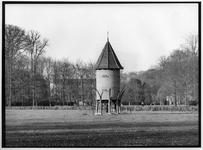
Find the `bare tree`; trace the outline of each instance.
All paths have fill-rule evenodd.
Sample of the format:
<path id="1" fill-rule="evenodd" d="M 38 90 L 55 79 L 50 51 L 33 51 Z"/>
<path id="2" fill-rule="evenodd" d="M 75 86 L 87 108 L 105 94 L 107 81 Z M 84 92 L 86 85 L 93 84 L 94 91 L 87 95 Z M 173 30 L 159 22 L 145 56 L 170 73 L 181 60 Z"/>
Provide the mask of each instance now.
<path id="1" fill-rule="evenodd" d="M 181 48 L 186 51 L 189 51 L 194 54 L 198 56 L 199 54 L 199 42 L 198 35 L 196 34 L 190 34 L 186 39 L 186 43 L 181 45 Z"/>
<path id="2" fill-rule="evenodd" d="M 51 81 L 53 73 L 53 63 L 54 63 L 51 57 L 46 58 L 46 57 L 43 58 L 44 66 L 44 73 L 43 73 L 48 84 L 48 94 L 49 106 L 51 106 L 51 82 L 53 81 Z"/>
<path id="3" fill-rule="evenodd" d="M 57 61 L 55 60 L 53 64 L 53 86 L 54 84 L 52 91 L 53 97 L 57 105 L 58 101 L 59 103 L 60 94 L 59 90 L 60 84 L 60 66 L 59 61 Z"/>
<path id="4" fill-rule="evenodd" d="M 188 79 L 191 84 L 191 85 L 188 90 L 191 91 L 192 91 L 194 99 L 194 100 L 198 100 L 200 98 L 198 98 L 199 76 L 199 43 L 198 35 L 196 34 L 190 34 L 186 39 L 186 43 L 183 45 L 181 45 L 181 48 L 186 52 L 188 57 L 187 58 L 187 64 L 188 70 L 187 75 L 188 73 Z"/>
<path id="5" fill-rule="evenodd" d="M 7 74 L 8 82 L 8 86 L 9 84 L 8 90 L 9 95 L 8 102 L 7 101 L 8 106 L 11 106 L 12 98 L 12 89 L 13 71 L 13 66 L 15 65 L 14 62 L 16 58 L 17 57 L 24 52 L 25 48 L 26 48 L 25 39 L 26 39 L 25 32 L 24 30 L 16 26 L 10 25 L 5 25 L 5 57 L 7 61 L 5 61 L 9 64 L 7 65 L 9 69 L 8 70 L 8 76 Z"/>
<path id="6" fill-rule="evenodd" d="M 61 81 L 62 95 L 62 99 L 63 105 L 66 101 L 67 102 L 68 97 L 70 92 L 69 79 L 73 78 L 73 73 L 74 75 L 71 62 L 67 59 L 63 59 L 61 63 L 60 70 Z"/>
<path id="7" fill-rule="evenodd" d="M 44 49 L 47 45 L 48 47 L 48 41 L 47 39 L 43 39 L 43 41 L 41 41 L 41 35 L 37 32 L 33 31 L 29 31 L 27 35 L 26 41 L 27 47 L 26 49 L 30 55 L 31 61 L 31 71 L 32 87 L 32 93 L 33 107 L 35 104 L 35 77 L 37 65 L 37 62 L 40 56 L 44 53 L 45 49 Z"/>
<path id="8" fill-rule="evenodd" d="M 198 81 L 199 83 L 198 76 L 198 39 L 196 35 L 190 35 L 186 41 L 186 43 L 182 45 L 181 46 L 180 48 L 175 50 L 171 53 L 169 57 L 163 57 L 160 59 L 159 68 L 162 74 L 162 80 L 163 80 L 165 84 L 171 84 L 170 88 L 171 87 L 173 87 L 175 101 L 175 105 L 176 105 L 177 99 L 177 94 L 181 94 L 183 90 L 184 92 L 185 105 L 189 105 L 188 98 L 191 97 L 191 93 L 193 93 L 193 100 L 197 100 L 198 86 Z"/>
<path id="9" fill-rule="evenodd" d="M 22 106 L 24 105 L 24 101 L 25 103 L 27 98 L 28 100 L 28 96 L 27 91 L 29 88 L 29 68 L 28 70 L 29 62 L 29 58 L 25 55 L 20 55 L 17 60 L 16 63 L 16 65 L 14 67 L 15 72 L 14 76 L 15 74 L 15 80 L 14 78 L 15 83 L 17 83 L 19 87 L 18 91 L 19 95 L 17 98 L 17 99 L 21 99 L 22 100 L 21 103 L 22 101 Z M 15 86 L 12 86 L 16 89 L 14 90 L 17 90 Z"/>
<path id="10" fill-rule="evenodd" d="M 93 105 L 93 104 L 94 98 L 95 100 L 94 94 L 97 94 L 92 92 L 95 92 L 96 84 L 96 74 L 95 67 L 95 63 L 94 63 L 90 61 L 86 64 L 86 66 L 84 70 L 86 80 L 85 87 L 87 96 L 86 97 L 86 102 L 89 98 L 90 102 L 90 104 Z"/>

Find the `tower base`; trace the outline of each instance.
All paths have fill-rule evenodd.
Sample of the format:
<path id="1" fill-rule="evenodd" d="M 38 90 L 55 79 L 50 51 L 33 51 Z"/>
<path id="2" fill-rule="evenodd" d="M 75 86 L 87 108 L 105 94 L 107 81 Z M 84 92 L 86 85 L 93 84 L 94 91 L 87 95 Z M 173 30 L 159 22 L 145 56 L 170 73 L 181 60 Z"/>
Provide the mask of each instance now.
<path id="1" fill-rule="evenodd" d="M 101 115 L 101 113 L 95 113 L 95 115 Z"/>

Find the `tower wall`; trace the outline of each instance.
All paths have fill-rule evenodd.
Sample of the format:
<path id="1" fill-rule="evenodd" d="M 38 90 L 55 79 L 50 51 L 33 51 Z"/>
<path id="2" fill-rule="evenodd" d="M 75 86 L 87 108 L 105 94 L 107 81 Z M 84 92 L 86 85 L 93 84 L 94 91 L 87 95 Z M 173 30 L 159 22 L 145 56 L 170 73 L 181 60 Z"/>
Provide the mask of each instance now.
<path id="1" fill-rule="evenodd" d="M 109 99 L 109 89 L 111 89 L 111 97 L 113 98 L 117 98 L 118 92 L 119 94 L 120 86 L 120 70 L 96 70 L 96 87 L 100 94 L 103 92 L 102 99 Z M 100 99 L 98 93 L 97 94 L 97 99 Z"/>

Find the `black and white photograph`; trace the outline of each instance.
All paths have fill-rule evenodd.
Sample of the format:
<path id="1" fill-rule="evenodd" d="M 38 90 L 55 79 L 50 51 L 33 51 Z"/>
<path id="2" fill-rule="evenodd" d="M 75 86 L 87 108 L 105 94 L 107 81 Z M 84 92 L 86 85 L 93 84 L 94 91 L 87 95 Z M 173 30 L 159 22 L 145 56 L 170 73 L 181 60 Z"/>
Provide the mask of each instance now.
<path id="1" fill-rule="evenodd" d="M 201 121 L 200 70 L 201 14 L 201 2 L 98 2 L 94 1 L 88 2 L 48 2 L 14 2 L 3 1 L 2 6 L 2 110 L 2 148 L 141 148 L 188 147 L 201 148 Z"/>

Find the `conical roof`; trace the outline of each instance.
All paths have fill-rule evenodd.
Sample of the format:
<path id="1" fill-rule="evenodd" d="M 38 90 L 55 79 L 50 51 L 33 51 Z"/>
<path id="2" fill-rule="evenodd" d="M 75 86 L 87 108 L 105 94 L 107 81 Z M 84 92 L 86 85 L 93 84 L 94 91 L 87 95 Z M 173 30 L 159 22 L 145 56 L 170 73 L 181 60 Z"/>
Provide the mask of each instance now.
<path id="1" fill-rule="evenodd" d="M 101 54 L 100 55 L 97 61 L 95 69 L 97 70 L 104 69 L 123 69 L 123 68 L 120 63 L 111 45 L 109 41 L 108 40 L 104 47 Z"/>

